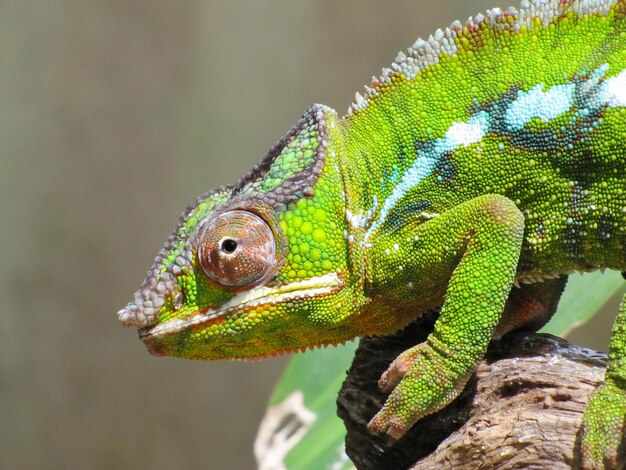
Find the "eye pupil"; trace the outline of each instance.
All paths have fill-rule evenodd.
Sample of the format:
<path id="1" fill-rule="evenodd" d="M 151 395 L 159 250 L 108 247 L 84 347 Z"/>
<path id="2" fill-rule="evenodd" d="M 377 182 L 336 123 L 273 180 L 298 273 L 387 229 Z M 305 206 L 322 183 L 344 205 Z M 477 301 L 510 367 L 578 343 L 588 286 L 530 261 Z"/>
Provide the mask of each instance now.
<path id="1" fill-rule="evenodd" d="M 227 253 L 230 254 L 234 253 L 238 246 L 238 244 L 235 240 L 231 239 L 225 239 L 222 243 L 222 250 Z"/>

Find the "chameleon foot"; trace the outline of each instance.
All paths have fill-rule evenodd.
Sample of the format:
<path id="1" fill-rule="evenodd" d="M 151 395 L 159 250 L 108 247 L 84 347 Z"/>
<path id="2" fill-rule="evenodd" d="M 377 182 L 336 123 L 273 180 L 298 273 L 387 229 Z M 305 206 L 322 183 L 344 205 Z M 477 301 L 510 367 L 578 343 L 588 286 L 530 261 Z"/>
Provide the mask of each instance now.
<path id="1" fill-rule="evenodd" d="M 379 386 L 382 391 L 391 393 L 383 407 L 372 419 L 368 425 L 370 431 L 381 434 L 387 434 L 392 440 L 396 440 L 403 436 L 415 422 L 425 416 L 435 412 L 444 407 L 454 399 L 463 388 L 470 374 L 466 373 L 460 376 L 452 370 L 443 358 L 433 350 L 431 346 L 425 343 L 416 346 L 400 354 L 393 362 L 379 380 Z"/>
<path id="2" fill-rule="evenodd" d="M 623 469 L 626 464 L 626 459 L 621 448 L 624 444 L 623 439 L 624 427 L 626 423 L 626 393 L 613 381 L 607 380 L 591 397 L 587 408 L 583 416 L 581 431 L 582 435 L 581 440 L 582 466 L 583 470 L 618 469 Z"/>

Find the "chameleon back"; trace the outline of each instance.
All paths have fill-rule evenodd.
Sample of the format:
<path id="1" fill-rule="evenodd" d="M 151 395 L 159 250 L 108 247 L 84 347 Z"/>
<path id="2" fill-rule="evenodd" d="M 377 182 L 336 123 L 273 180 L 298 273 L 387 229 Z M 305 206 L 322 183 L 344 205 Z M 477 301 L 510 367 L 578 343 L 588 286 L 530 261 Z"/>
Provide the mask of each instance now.
<path id="1" fill-rule="evenodd" d="M 396 62 L 357 99 L 342 122 L 345 140 L 352 213 L 368 215 L 361 218 L 365 242 L 378 230 L 392 230 L 402 223 L 408 213 L 423 212 L 425 220 L 482 194 L 502 194 L 513 200 L 525 215 L 526 226 L 523 253 L 519 269 L 521 282 L 532 282 L 577 270 L 588 270 L 599 266 L 624 269 L 626 238 L 626 30 L 625 1 L 570 2 L 523 2 L 521 10 L 493 11 L 470 20 L 464 27 L 458 22 L 398 55 Z"/>

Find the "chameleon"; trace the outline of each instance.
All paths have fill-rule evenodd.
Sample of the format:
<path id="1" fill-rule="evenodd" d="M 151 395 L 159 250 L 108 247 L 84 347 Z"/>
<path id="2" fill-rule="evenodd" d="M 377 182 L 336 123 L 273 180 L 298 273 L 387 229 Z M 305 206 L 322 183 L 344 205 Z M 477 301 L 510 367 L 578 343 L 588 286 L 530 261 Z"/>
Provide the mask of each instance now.
<path id="1" fill-rule="evenodd" d="M 569 274 L 600 269 L 626 270 L 626 0 L 522 0 L 520 8 L 495 9 L 442 29 L 397 55 L 395 62 L 357 96 L 343 117 L 324 105 L 314 104 L 237 184 L 222 186 L 198 197 L 187 207 L 131 302 L 117 314 L 124 326 L 135 327 L 151 354 L 203 360 L 262 357 L 344 342 L 360 336 L 392 334 L 435 306 L 441 312 L 427 340 L 399 354 L 379 380 L 379 387 L 390 396 L 369 424 L 369 430 L 398 439 L 419 419 L 446 406 L 461 392 L 491 342 L 518 328 L 538 329 L 553 315 Z M 608 365 L 604 382 L 593 394 L 583 415 L 579 442 L 583 469 L 618 467 L 626 417 L 626 298 L 620 306 L 610 340 Z"/>

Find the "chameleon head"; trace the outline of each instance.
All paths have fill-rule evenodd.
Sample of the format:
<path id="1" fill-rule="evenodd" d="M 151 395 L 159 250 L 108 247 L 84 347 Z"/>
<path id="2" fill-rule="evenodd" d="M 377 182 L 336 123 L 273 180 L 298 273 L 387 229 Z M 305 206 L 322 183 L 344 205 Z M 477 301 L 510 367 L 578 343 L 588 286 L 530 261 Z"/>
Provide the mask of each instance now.
<path id="1" fill-rule="evenodd" d="M 346 224 L 342 202 L 343 182 L 335 169 L 336 161 L 330 133 L 336 116 L 333 110 L 317 105 L 309 109 L 295 127 L 271 149 L 264 159 L 234 186 L 219 188 L 198 198 L 182 215 L 180 223 L 157 257 L 146 279 L 132 301 L 117 314 L 124 325 L 137 327 L 141 338 L 153 354 L 205 359 L 259 357 L 318 344 L 336 343 L 351 338 L 343 324 L 355 303 L 352 284 L 348 278 L 349 248 L 344 236 Z"/>

